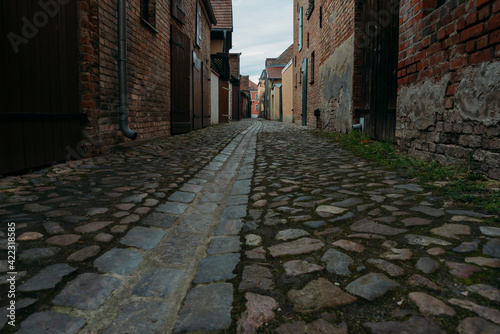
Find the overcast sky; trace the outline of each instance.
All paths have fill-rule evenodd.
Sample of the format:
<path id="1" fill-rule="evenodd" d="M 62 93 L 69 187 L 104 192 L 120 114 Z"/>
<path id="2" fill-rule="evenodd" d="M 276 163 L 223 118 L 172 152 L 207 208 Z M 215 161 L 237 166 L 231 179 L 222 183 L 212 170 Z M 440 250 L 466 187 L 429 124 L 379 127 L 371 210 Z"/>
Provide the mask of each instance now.
<path id="1" fill-rule="evenodd" d="M 264 67 L 266 58 L 276 58 L 293 43 L 293 0 L 233 0 L 233 47 L 230 52 L 233 53 L 241 53 L 241 59 L 240 69 L 241 75 L 250 75 L 250 80 L 257 84 L 260 76 Z"/>

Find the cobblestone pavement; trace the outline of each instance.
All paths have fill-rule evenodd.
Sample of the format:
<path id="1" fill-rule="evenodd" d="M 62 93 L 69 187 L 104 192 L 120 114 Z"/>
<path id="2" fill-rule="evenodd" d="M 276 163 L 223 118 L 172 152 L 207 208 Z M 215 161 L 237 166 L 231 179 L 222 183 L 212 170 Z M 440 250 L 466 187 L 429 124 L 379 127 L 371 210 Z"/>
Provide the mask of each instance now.
<path id="1" fill-rule="evenodd" d="M 17 241 L 16 282 L 16 327 L 9 326 L 9 274 L 0 280 L 1 325 L 5 332 L 34 333 L 175 333 L 197 331 L 219 333 L 500 333 L 500 227 L 488 226 L 482 213 L 466 211 L 393 173 L 358 159 L 300 126 L 258 120 L 247 120 L 128 148 L 107 155 L 56 166 L 32 174 L 0 179 L 1 272 L 12 271 L 7 260 L 7 224 L 15 221 Z"/>

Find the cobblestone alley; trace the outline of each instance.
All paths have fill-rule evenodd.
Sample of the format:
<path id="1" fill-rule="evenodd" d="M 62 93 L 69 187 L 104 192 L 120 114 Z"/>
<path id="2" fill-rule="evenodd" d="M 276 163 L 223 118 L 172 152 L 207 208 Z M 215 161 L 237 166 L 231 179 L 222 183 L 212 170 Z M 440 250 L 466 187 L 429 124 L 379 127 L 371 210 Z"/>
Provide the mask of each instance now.
<path id="1" fill-rule="evenodd" d="M 30 174 L 0 179 L 1 267 L 0 325 L 5 333 L 182 333 L 186 332 L 217 333 L 500 333 L 500 227 L 484 224 L 485 214 L 468 211 L 401 177 L 357 158 L 301 126 L 258 120 L 246 120 L 130 147 L 122 147 L 109 154 L 55 166 Z M 7 257 L 12 233 L 16 236 L 16 261 Z"/>

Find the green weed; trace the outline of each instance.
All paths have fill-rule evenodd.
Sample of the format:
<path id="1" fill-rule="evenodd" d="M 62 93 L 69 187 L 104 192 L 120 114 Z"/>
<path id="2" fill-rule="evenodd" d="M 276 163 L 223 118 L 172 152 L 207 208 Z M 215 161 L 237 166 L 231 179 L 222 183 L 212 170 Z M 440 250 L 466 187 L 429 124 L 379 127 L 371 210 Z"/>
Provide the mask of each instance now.
<path id="1" fill-rule="evenodd" d="M 482 210 L 494 214 L 500 213 L 500 196 L 499 183 L 488 179 L 483 175 L 471 173 L 467 166 L 446 166 L 436 161 L 427 161 L 420 159 L 414 159 L 399 151 L 396 145 L 386 142 L 373 141 L 357 130 L 347 134 L 324 132 L 315 132 L 320 136 L 336 142 L 341 148 L 351 151 L 356 155 L 365 159 L 387 167 L 391 170 L 396 171 L 403 177 L 418 183 L 425 187 L 435 189 L 438 194 L 449 198 L 473 210 Z"/>

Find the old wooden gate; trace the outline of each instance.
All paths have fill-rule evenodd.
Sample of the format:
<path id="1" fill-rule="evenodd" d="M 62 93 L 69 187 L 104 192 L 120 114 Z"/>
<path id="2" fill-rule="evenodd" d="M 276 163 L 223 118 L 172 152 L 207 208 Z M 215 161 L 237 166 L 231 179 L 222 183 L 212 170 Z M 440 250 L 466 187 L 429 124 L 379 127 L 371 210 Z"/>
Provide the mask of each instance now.
<path id="1" fill-rule="evenodd" d="M 209 68 L 203 63 L 202 70 L 204 71 L 202 72 L 203 78 L 203 88 L 202 86 L 203 94 L 203 127 L 208 127 L 210 124 L 211 119 L 210 102 L 210 83 L 211 73 Z"/>
<path id="2" fill-rule="evenodd" d="M 361 107 L 365 118 L 365 133 L 369 136 L 381 140 L 393 142 L 395 138 L 397 82 L 398 33 L 399 29 L 399 0 L 366 0 L 362 5 L 360 14 L 363 22 L 362 29 L 363 35 L 357 39 L 357 43 L 362 47 L 363 66 L 362 73 L 363 80 L 362 85 Z"/>
<path id="3" fill-rule="evenodd" d="M 172 72 L 171 81 L 172 79 L 171 88 L 172 97 L 171 104 L 171 134 L 178 134 L 190 132 L 192 128 L 191 122 L 190 99 L 190 84 L 191 62 L 191 52 L 190 47 L 191 43 L 189 37 L 173 25 L 172 27 L 171 34 L 171 66 Z"/>
<path id="4" fill-rule="evenodd" d="M 70 1 L 66 4 L 59 6 L 56 0 L 52 6 L 39 6 L 43 2 L 28 0 L 2 1 L 0 5 L 0 36 L 2 36 L 0 69 L 1 83 L 0 90 L 2 105 L 0 109 L 0 174 L 16 172 L 51 164 L 72 157 L 71 152 L 77 152 L 81 136 L 82 117 L 79 107 L 78 78 L 78 56 L 77 13 L 76 1 Z"/>
<path id="5" fill-rule="evenodd" d="M 234 82 L 232 85 L 232 100 L 231 98 L 232 104 L 232 121 L 239 121 L 241 118 L 239 104 L 239 91 L 240 93 L 239 86 L 239 82 Z"/>
<path id="6" fill-rule="evenodd" d="M 222 80 L 219 80 L 219 123 L 228 123 L 229 121 L 229 83 Z"/>
<path id="7" fill-rule="evenodd" d="M 202 82 L 203 78 L 202 67 L 202 62 L 197 56 L 193 50 L 193 129 L 196 130 L 202 128 L 203 118 L 203 101 Z"/>

